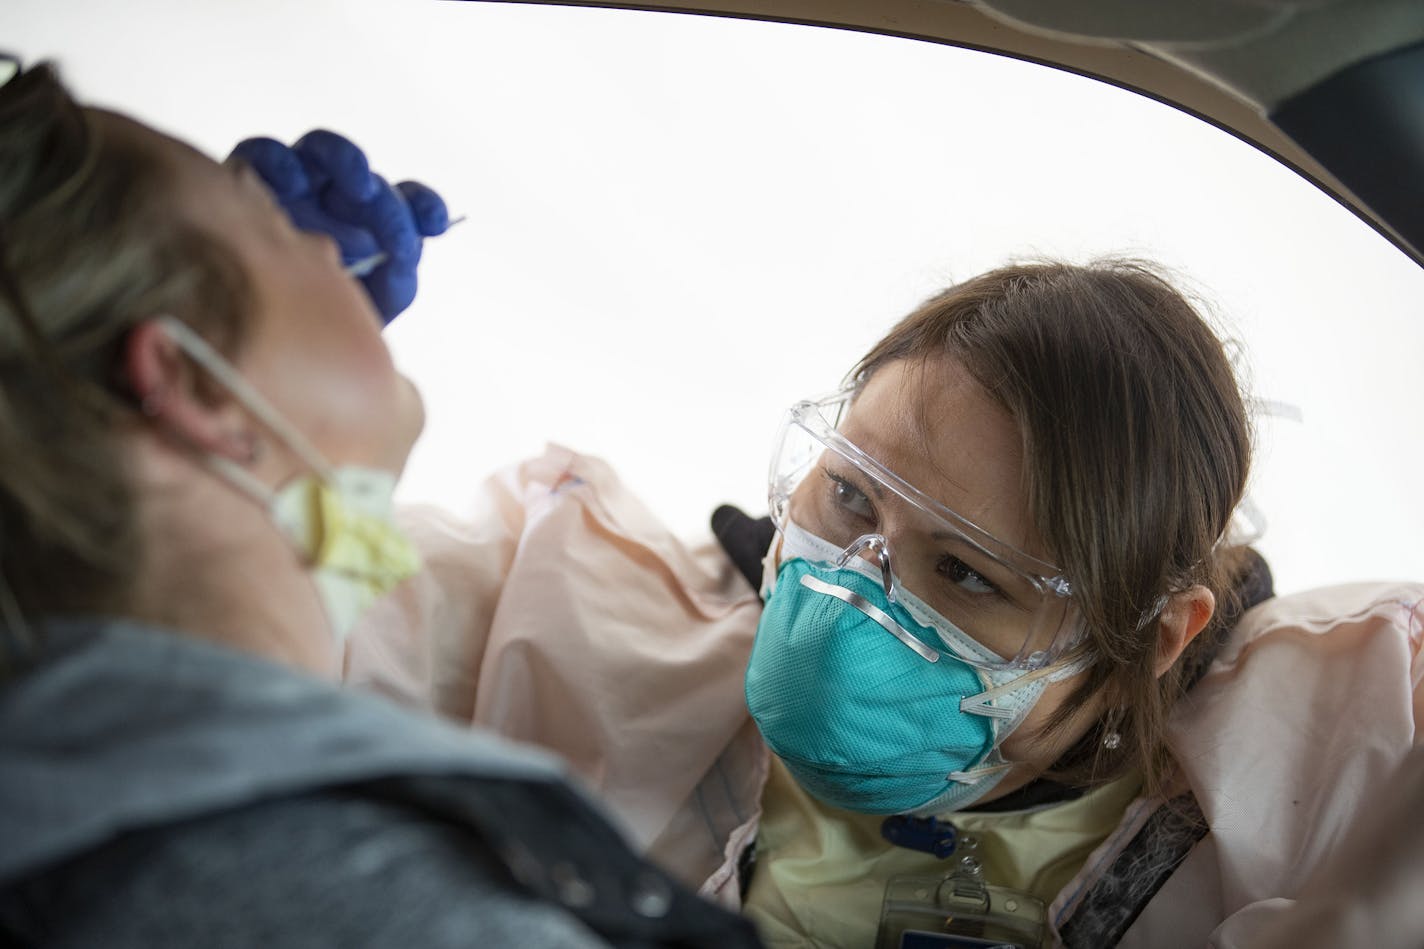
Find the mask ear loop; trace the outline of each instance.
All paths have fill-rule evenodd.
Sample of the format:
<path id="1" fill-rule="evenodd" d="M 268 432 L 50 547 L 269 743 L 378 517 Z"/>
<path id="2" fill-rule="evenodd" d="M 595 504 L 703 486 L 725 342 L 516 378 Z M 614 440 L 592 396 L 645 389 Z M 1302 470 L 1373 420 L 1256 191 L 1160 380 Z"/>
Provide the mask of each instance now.
<path id="1" fill-rule="evenodd" d="M 231 393 L 325 482 L 332 483 L 333 475 L 330 466 L 315 447 L 263 396 L 249 383 L 200 335 L 186 324 L 171 316 L 158 316 L 158 323 L 180 348 Z M 209 456 L 209 463 L 245 492 L 265 504 L 270 502 L 273 492 L 243 468 L 227 459 Z"/>

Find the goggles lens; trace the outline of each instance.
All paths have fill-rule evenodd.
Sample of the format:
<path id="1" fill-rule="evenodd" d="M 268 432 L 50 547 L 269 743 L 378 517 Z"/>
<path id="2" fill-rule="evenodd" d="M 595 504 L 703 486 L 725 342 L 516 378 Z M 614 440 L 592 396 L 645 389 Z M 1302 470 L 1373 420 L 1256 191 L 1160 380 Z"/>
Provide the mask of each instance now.
<path id="1" fill-rule="evenodd" d="M 1074 642 L 1076 626 L 1067 583 L 1056 568 L 1003 543 L 898 477 L 839 433 L 836 428 L 851 398 L 848 392 L 825 400 L 800 403 L 789 412 L 773 456 L 769 497 L 773 520 L 783 532 L 790 522 L 841 550 L 839 567 L 851 557 L 862 557 L 887 579 L 891 594 L 913 612 L 923 606 L 952 624 L 970 641 L 942 632 L 943 646 L 964 660 L 985 669 L 1033 669 L 1052 663 Z M 944 624 L 927 615 L 921 621 L 940 628 Z"/>

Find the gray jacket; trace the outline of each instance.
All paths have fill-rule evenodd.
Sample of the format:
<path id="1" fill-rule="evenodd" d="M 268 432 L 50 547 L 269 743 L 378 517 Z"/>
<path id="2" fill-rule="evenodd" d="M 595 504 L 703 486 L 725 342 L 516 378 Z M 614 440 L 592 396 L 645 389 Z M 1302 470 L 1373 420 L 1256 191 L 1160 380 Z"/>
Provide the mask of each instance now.
<path id="1" fill-rule="evenodd" d="M 565 781 L 563 767 L 549 755 L 411 714 L 374 696 L 357 694 L 270 663 L 178 635 L 121 622 L 69 621 L 47 624 L 37 664 L 0 687 L 0 946 L 559 946 L 755 946 L 748 923 L 701 901 L 634 854 L 592 801 Z"/>

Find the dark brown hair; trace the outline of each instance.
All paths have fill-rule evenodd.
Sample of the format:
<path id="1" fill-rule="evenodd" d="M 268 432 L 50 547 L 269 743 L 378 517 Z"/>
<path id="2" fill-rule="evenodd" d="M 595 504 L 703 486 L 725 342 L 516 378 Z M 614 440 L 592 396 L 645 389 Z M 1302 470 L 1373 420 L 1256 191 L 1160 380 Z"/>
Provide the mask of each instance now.
<path id="1" fill-rule="evenodd" d="M 229 248 L 186 223 L 174 204 L 171 171 L 162 154 L 134 136 L 110 134 L 116 126 L 77 104 L 46 64 L 23 71 L 0 88 L 0 458 L 0 596 L 7 643 L 14 645 L 24 619 L 55 613 L 109 612 L 121 609 L 141 555 L 135 524 L 135 498 L 119 432 L 137 409 L 119 374 L 118 360 L 125 334 L 139 321 L 166 313 L 196 324 L 229 346 L 239 339 L 249 300 L 245 274 Z"/>
<path id="2" fill-rule="evenodd" d="M 1219 543 L 1244 492 L 1250 460 L 1250 432 L 1243 400 L 1222 344 L 1190 302 L 1150 265 L 1136 260 L 1106 260 L 1086 266 L 1042 262 L 1004 267 L 952 287 L 925 302 L 871 349 L 852 372 L 860 384 L 889 362 L 918 360 L 930 381 L 929 360 L 946 354 L 959 362 L 1015 419 L 1022 437 L 1026 471 L 1024 490 L 1036 528 L 1073 586 L 1073 601 L 1096 662 L 1044 731 L 1059 729 L 1096 696 L 1105 695 L 1110 710 L 1099 729 L 1119 732 L 1122 741 L 1114 753 L 1097 740 L 1058 778 L 1089 784 L 1140 767 L 1150 791 L 1158 791 L 1170 762 L 1163 743 L 1167 717 L 1188 676 L 1215 642 L 1217 630 L 1208 627 L 1161 679 L 1155 675 L 1157 612 L 1162 597 L 1201 583 L 1215 594 L 1222 617 L 1242 554 Z"/>

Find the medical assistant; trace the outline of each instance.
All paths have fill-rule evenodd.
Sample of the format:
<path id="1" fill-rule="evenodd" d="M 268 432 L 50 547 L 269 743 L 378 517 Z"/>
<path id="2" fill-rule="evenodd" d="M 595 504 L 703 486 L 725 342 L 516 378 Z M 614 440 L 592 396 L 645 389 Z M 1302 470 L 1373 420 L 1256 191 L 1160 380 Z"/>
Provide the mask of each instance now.
<path id="1" fill-rule="evenodd" d="M 81 620 L 47 625 L 37 663 L 0 685 L 0 942 L 4 946 L 420 947 L 521 946 L 578 949 L 624 945 L 753 946 L 747 921 L 708 905 L 636 856 L 604 820 L 600 808 L 564 781 L 565 767 L 545 753 L 442 723 L 260 659 L 174 633 L 118 621 Z"/>
<path id="2" fill-rule="evenodd" d="M 933 869 L 935 859 L 876 841 L 877 820 L 828 808 L 806 796 L 770 758 L 747 714 L 741 683 L 760 611 L 760 599 L 714 543 L 682 545 L 596 460 L 553 446 L 545 454 L 494 477 L 479 490 L 472 516 L 457 521 L 432 510 L 408 510 L 402 519 L 428 568 L 376 609 L 352 638 L 347 678 L 453 719 L 548 747 L 564 755 L 622 820 L 637 847 L 709 898 L 739 907 L 753 840 L 757 843 L 745 910 L 772 945 L 870 946 L 886 880 L 905 869 Z M 1068 800 L 1020 811 L 963 813 L 953 819 L 981 836 L 988 881 L 1043 895 L 1055 937 L 1065 946 L 1243 947 L 1289 903 L 1350 822 L 1382 791 L 1414 741 L 1423 585 L 1364 584 L 1271 599 L 1247 613 L 1173 718 L 1169 740 L 1180 767 L 1169 802 L 1141 799 L 1131 777 Z"/>

